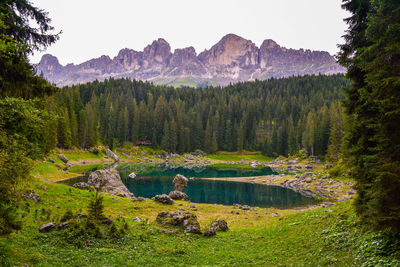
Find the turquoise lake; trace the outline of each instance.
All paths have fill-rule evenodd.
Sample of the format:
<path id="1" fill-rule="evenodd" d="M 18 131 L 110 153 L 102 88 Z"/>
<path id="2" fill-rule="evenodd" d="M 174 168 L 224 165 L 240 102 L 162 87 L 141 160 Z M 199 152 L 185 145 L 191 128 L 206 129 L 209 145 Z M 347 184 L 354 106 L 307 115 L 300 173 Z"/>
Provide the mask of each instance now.
<path id="1" fill-rule="evenodd" d="M 251 177 L 277 174 L 268 167 L 251 169 L 245 168 L 220 168 L 207 166 L 195 167 L 178 165 L 174 166 L 168 165 L 121 165 L 117 167 L 123 182 L 134 195 L 149 198 L 159 194 L 167 194 L 174 189 L 172 181 L 176 174 L 182 174 L 189 179 L 188 186 L 183 190 L 189 197 L 191 202 L 200 203 L 206 203 L 228 205 L 238 204 L 259 207 L 291 208 L 314 204 L 318 202 L 316 199 L 304 196 L 292 190 L 281 187 L 261 184 L 254 184 L 241 182 L 208 180 L 201 178 L 220 177 Z M 75 182 L 84 180 L 86 178 L 81 178 L 67 182 L 71 184 Z M 129 178 L 128 175 L 132 172 L 136 173 L 136 178 Z"/>

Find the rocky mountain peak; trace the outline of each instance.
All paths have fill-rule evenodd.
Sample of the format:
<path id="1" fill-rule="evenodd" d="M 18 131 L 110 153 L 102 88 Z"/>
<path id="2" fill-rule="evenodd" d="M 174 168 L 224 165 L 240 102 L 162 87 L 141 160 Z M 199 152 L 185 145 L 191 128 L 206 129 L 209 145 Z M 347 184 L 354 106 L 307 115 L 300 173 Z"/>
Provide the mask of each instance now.
<path id="1" fill-rule="evenodd" d="M 150 63 L 168 63 L 169 59 L 171 56 L 171 50 L 170 46 L 168 42 L 161 38 L 159 38 L 159 39 L 152 42 L 152 44 L 144 48 L 143 55 L 146 60 Z"/>
<path id="2" fill-rule="evenodd" d="M 46 55 L 43 55 L 40 62 L 39 63 L 40 66 L 42 66 L 44 67 L 40 69 L 43 73 L 44 74 L 60 70 L 62 67 L 62 66 L 59 62 L 57 57 L 54 56 L 49 54 L 44 54 Z"/>
<path id="3" fill-rule="evenodd" d="M 236 65 L 240 66 L 245 67 L 258 64 L 258 49 L 255 44 L 251 41 L 243 38 L 234 34 L 228 34 L 221 39 L 218 43 L 213 46 L 210 50 L 202 52 L 199 56 L 200 62 L 201 60 L 204 64 L 217 65 Z"/>
<path id="4" fill-rule="evenodd" d="M 251 41 L 234 34 L 228 34 L 208 50 L 207 49 L 198 55 L 193 47 L 189 47 L 181 49 L 176 49 L 171 54 L 171 48 L 168 42 L 161 38 L 155 40 L 142 51 L 137 51 L 126 48 L 122 49 L 113 59 L 107 56 L 102 56 L 77 65 L 71 64 L 62 67 L 57 58 L 51 55 L 44 55 L 37 67 L 38 74 L 43 73 L 44 77 L 60 86 L 97 80 L 103 80 L 110 77 L 127 77 L 141 80 L 145 80 L 160 84 L 174 84 L 183 85 L 181 81 L 189 82 L 191 86 L 224 85 L 241 81 L 247 81 L 257 79 L 266 79 L 272 77 L 283 77 L 295 75 L 316 74 L 322 73 L 327 74 L 342 73 L 346 70 L 336 63 L 334 58 L 327 52 L 298 49 L 288 49 L 281 46 L 271 39 L 265 39 L 259 48 Z"/>
<path id="5" fill-rule="evenodd" d="M 170 66 L 174 66 L 176 67 L 184 65 L 197 61 L 197 55 L 195 49 L 192 47 L 186 47 L 188 48 L 179 49 L 175 49 L 173 54 L 170 60 Z"/>
<path id="6" fill-rule="evenodd" d="M 264 40 L 260 47 L 260 50 L 272 49 L 278 47 L 280 47 L 276 42 L 270 39 L 265 39 L 267 40 Z"/>

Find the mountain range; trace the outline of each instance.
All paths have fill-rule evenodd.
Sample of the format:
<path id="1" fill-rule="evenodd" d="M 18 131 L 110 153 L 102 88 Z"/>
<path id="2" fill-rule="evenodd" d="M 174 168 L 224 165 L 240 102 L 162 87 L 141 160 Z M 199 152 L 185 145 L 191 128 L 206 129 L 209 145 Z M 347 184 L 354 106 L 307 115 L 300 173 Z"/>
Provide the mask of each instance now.
<path id="1" fill-rule="evenodd" d="M 168 42 L 161 38 L 152 42 L 141 51 L 137 51 L 127 48 L 120 50 L 117 56 L 113 58 L 104 55 L 98 58 L 92 59 L 77 65 L 71 64 L 61 65 L 56 57 L 49 54 L 43 55 L 37 67 L 37 73 L 43 75 L 47 80 L 60 86 L 82 83 L 97 80 L 101 81 L 107 78 L 130 78 L 138 80 L 142 80 L 164 85 L 202 87 L 210 85 L 225 85 L 241 81 L 262 80 L 272 77 L 276 78 L 310 74 L 328 74 L 343 73 L 347 70 L 335 62 L 335 58 L 325 51 L 319 51 L 288 49 L 279 45 L 271 39 L 264 40 L 259 48 L 252 42 L 234 34 L 227 34 L 216 44 L 209 49 L 197 54 L 193 46 L 181 49 L 175 49 L 173 53 Z"/>

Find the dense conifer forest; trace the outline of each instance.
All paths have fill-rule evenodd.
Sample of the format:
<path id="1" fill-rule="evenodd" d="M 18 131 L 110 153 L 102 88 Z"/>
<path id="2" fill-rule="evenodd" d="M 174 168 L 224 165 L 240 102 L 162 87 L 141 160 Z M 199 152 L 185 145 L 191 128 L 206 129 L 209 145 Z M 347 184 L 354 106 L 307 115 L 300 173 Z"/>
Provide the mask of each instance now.
<path id="1" fill-rule="evenodd" d="M 293 154 L 303 148 L 311 155 L 325 155 L 328 150 L 329 144 L 335 142 L 338 147 L 343 131 L 343 114 L 340 102 L 344 97 L 343 88 L 348 87 L 349 83 L 343 75 L 323 76 L 314 76 L 296 77 L 241 83 L 222 88 L 212 87 L 201 89 L 162 87 L 143 82 L 124 79 L 90 83 L 61 89 L 49 102 L 49 108 L 55 108 L 59 114 L 57 126 L 58 146 L 63 148 L 78 147 L 87 148 L 102 144 L 114 147 L 122 145 L 127 142 L 150 141 L 153 147 L 161 148 L 173 152 L 187 152 L 199 149 L 209 152 L 222 151 L 261 150 L 269 156 Z"/>

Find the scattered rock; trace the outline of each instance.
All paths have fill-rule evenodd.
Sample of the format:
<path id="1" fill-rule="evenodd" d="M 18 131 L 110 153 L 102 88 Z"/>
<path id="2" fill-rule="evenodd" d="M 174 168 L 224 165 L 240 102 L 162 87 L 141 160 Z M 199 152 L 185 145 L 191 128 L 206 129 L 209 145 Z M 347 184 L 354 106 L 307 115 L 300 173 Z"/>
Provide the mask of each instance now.
<path id="1" fill-rule="evenodd" d="M 244 205 L 240 208 L 243 210 L 250 210 L 250 206 L 246 205 Z"/>
<path id="2" fill-rule="evenodd" d="M 86 218 L 87 216 L 88 215 L 81 213 L 79 213 L 75 216 L 78 218 Z"/>
<path id="3" fill-rule="evenodd" d="M 313 180 L 309 177 L 305 179 L 306 184 L 307 183 L 311 183 L 312 181 Z"/>
<path id="4" fill-rule="evenodd" d="M 172 205 L 174 202 L 174 200 L 167 195 L 165 194 L 161 194 L 163 195 L 156 195 L 154 198 L 155 201 L 160 202 L 163 204 L 168 204 Z"/>
<path id="5" fill-rule="evenodd" d="M 89 189 L 89 184 L 85 182 L 79 182 L 72 185 L 72 186 L 79 189 Z"/>
<path id="6" fill-rule="evenodd" d="M 107 156 L 112 159 L 116 162 L 119 162 L 120 160 L 117 155 L 113 153 L 110 149 L 107 149 L 106 152 Z"/>
<path id="7" fill-rule="evenodd" d="M 27 199 L 31 199 L 34 200 L 35 204 L 36 203 L 40 202 L 41 199 L 39 195 L 36 195 L 34 190 L 30 190 L 32 191 L 29 191 L 24 194 L 22 194 L 22 197 Z"/>
<path id="8" fill-rule="evenodd" d="M 325 202 L 320 205 L 323 207 L 327 207 L 335 205 L 334 204 L 330 202 Z"/>
<path id="9" fill-rule="evenodd" d="M 136 176 L 137 175 L 133 172 L 128 175 L 130 178 L 135 178 Z"/>
<path id="10" fill-rule="evenodd" d="M 52 163 L 55 163 L 54 159 L 52 158 L 47 159 Z"/>
<path id="11" fill-rule="evenodd" d="M 211 228 L 215 229 L 215 231 L 227 231 L 229 229 L 228 226 L 227 222 L 224 220 L 220 219 L 220 220 L 213 221 L 211 225 Z"/>
<path id="12" fill-rule="evenodd" d="M 200 225 L 197 220 L 197 216 L 187 211 L 181 211 L 171 212 L 169 213 L 165 211 L 158 213 L 156 220 L 160 223 L 164 225 L 183 226 L 185 234 L 186 233 L 201 233 L 200 229 Z"/>
<path id="13" fill-rule="evenodd" d="M 60 154 L 59 153 L 58 158 L 66 164 L 67 162 L 68 164 L 68 159 L 62 154 Z"/>
<path id="14" fill-rule="evenodd" d="M 352 195 L 356 193 L 356 191 L 354 190 L 349 190 L 345 192 L 347 193 L 346 194 Z"/>
<path id="15" fill-rule="evenodd" d="M 158 214 L 156 220 L 158 221 L 163 218 L 167 217 L 169 213 L 167 211 L 163 211 L 159 213 Z"/>
<path id="16" fill-rule="evenodd" d="M 135 217 L 133 221 L 136 222 L 141 222 L 140 218 L 136 217 Z"/>
<path id="17" fill-rule="evenodd" d="M 56 223 L 52 222 L 49 222 L 51 223 L 43 224 L 43 225 L 39 227 L 39 232 L 43 233 L 44 232 L 48 232 L 55 228 L 56 227 Z"/>
<path id="18" fill-rule="evenodd" d="M 58 225 L 58 229 L 61 229 L 59 230 L 64 229 L 65 229 L 69 227 L 70 225 L 70 223 L 68 222 L 63 222 Z"/>
<path id="19" fill-rule="evenodd" d="M 59 170 L 61 170 L 63 167 L 58 164 L 55 164 L 56 168 Z"/>
<path id="20" fill-rule="evenodd" d="M 184 193 L 180 191 L 172 191 L 169 193 L 169 197 L 175 200 L 189 200 L 189 197 Z"/>
<path id="21" fill-rule="evenodd" d="M 212 227 L 208 227 L 210 226 L 206 227 L 203 235 L 207 237 L 215 236 L 216 234 L 216 230 Z"/>
<path id="22" fill-rule="evenodd" d="M 185 229 L 184 230 L 185 233 L 190 233 L 201 234 L 200 228 L 200 224 L 196 221 L 198 220 L 185 220 L 183 226 L 184 224 Z"/>
<path id="23" fill-rule="evenodd" d="M 174 185 L 175 191 L 179 191 L 182 192 L 182 191 L 187 185 L 188 179 L 182 175 L 178 174 L 174 177 L 173 182 Z"/>
<path id="24" fill-rule="evenodd" d="M 344 201 L 352 198 L 348 196 L 343 196 L 342 198 L 337 201 Z"/>

